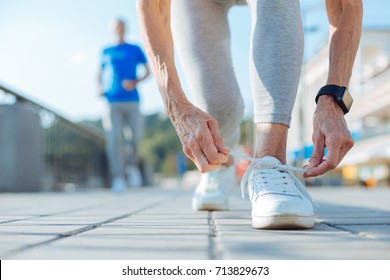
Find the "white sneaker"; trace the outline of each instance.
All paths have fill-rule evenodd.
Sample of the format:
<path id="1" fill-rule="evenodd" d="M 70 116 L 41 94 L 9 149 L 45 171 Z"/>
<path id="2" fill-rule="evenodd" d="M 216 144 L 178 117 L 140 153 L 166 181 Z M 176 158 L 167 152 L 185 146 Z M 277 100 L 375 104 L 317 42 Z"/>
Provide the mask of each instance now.
<path id="1" fill-rule="evenodd" d="M 193 210 L 197 211 L 202 210 L 228 210 L 228 193 L 230 189 L 235 183 L 235 172 L 234 165 L 228 166 L 230 167 L 221 166 L 218 170 L 202 174 L 201 179 L 196 189 L 192 199 L 192 204 Z"/>
<path id="2" fill-rule="evenodd" d="M 112 185 L 111 190 L 113 193 L 123 193 L 125 191 L 127 187 L 125 179 L 121 177 L 116 177 L 113 181 Z"/>
<path id="3" fill-rule="evenodd" d="M 253 162 L 247 171 L 248 175 L 244 175 L 241 187 L 244 188 L 248 181 L 249 194 L 252 205 L 252 227 L 258 229 L 299 229 L 312 228 L 314 225 L 314 213 L 312 200 L 305 188 L 295 176 L 288 171 L 289 167 L 281 164 L 279 160 L 270 156 L 261 159 L 261 163 Z"/>
<path id="4" fill-rule="evenodd" d="M 135 188 L 140 188 L 142 185 L 142 176 L 140 171 L 139 168 L 132 166 L 127 169 L 127 173 L 128 181 L 129 186 Z"/>

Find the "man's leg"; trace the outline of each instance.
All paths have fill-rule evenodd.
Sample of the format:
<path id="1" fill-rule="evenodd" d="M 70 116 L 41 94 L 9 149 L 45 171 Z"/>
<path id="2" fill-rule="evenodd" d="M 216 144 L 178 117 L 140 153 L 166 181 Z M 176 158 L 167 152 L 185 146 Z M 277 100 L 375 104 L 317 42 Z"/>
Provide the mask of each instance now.
<path id="1" fill-rule="evenodd" d="M 114 180 L 113 185 L 117 182 L 122 181 L 118 178 L 124 178 L 124 163 L 123 140 L 123 124 L 122 115 L 117 103 L 107 103 L 108 110 L 104 120 L 104 126 L 106 133 L 106 149 L 108 161 L 112 178 Z M 122 182 L 119 183 L 119 185 L 123 185 Z"/>
<path id="2" fill-rule="evenodd" d="M 293 174 L 277 167 L 286 162 L 286 154 L 287 132 L 298 87 L 303 55 L 303 32 L 300 14 L 299 0 L 275 0 L 271 1 L 261 0 L 249 0 L 252 18 L 252 39 L 250 61 L 250 70 L 251 80 L 254 97 L 254 120 L 256 124 L 256 157 L 263 158 L 263 164 L 253 166 L 252 173 L 248 184 L 252 207 L 252 227 L 262 229 L 284 229 L 307 228 L 314 227 L 314 212 L 310 196 L 299 181 Z"/>
<path id="3" fill-rule="evenodd" d="M 131 152 L 129 156 L 128 162 L 129 166 L 127 169 L 128 180 L 130 185 L 134 187 L 140 187 L 142 184 L 142 176 L 139 167 L 139 144 L 143 136 L 144 128 L 144 121 L 143 116 L 140 111 L 138 102 L 128 102 L 124 104 L 126 108 L 122 108 L 126 111 L 126 116 L 125 120 L 126 122 L 126 126 L 130 128 L 131 132 L 131 137 L 130 141 L 131 145 Z"/>
<path id="4" fill-rule="evenodd" d="M 226 1 L 204 0 L 200 1 L 188 0 L 177 0 L 172 2 L 172 25 L 175 44 L 190 91 L 197 106 L 217 120 L 220 133 L 228 147 L 233 148 L 238 144 L 240 135 L 239 127 L 243 112 L 243 102 L 234 73 L 231 57 L 230 38 L 227 13 L 234 1 Z M 228 207 L 227 192 L 235 180 L 234 169 L 230 160 L 225 166 L 215 171 L 201 175 L 201 179 L 196 189 L 192 202 L 193 210 L 226 210 Z"/>
<path id="5" fill-rule="evenodd" d="M 138 164 L 139 157 L 139 153 L 138 146 L 143 136 L 144 128 L 144 122 L 143 117 L 139 109 L 139 102 L 126 102 L 125 106 L 126 114 L 125 120 L 126 126 L 130 128 L 131 132 L 131 137 L 130 141 L 131 145 L 131 153 L 129 158 L 128 163 L 135 166 Z"/>

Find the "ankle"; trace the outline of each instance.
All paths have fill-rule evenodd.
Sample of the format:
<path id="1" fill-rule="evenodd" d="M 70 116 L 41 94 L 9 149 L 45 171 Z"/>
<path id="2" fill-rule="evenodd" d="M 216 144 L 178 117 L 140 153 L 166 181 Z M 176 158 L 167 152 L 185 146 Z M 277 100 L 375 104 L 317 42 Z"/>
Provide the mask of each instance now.
<path id="1" fill-rule="evenodd" d="M 256 157 L 261 158 L 265 156 L 272 156 L 278 159 L 282 164 L 286 163 L 286 154 L 287 138 L 288 128 L 286 125 L 277 123 L 258 123 L 256 129 Z"/>

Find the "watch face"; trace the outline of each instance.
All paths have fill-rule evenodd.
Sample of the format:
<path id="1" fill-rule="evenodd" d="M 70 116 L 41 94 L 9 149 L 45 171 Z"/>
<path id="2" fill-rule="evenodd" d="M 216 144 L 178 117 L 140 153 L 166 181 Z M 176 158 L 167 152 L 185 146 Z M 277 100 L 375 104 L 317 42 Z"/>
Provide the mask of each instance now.
<path id="1" fill-rule="evenodd" d="M 344 92 L 342 99 L 343 102 L 345 106 L 348 110 L 348 112 L 351 107 L 353 101 L 352 97 L 349 92 L 347 88 Z"/>

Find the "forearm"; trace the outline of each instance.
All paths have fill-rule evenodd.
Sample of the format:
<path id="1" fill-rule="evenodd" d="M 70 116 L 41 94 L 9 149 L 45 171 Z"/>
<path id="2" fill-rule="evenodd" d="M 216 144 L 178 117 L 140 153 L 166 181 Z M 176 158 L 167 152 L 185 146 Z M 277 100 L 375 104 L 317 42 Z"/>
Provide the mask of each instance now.
<path id="1" fill-rule="evenodd" d="M 168 114 L 171 118 L 178 113 L 178 109 L 185 104 L 189 103 L 181 87 L 174 60 L 174 53 L 173 40 L 170 25 L 170 0 L 137 0 L 137 7 L 140 20 L 141 31 L 144 41 L 144 45 L 151 69 L 157 81 L 158 86 L 163 98 L 164 104 Z"/>
<path id="2" fill-rule="evenodd" d="M 340 1 L 328 0 L 326 1 L 330 27 L 330 38 L 329 61 L 329 73 L 327 81 L 327 84 L 336 84 L 342 86 L 348 86 L 351 77 L 353 66 L 359 43 L 361 34 L 363 9 L 361 0 L 344 0 Z"/>

